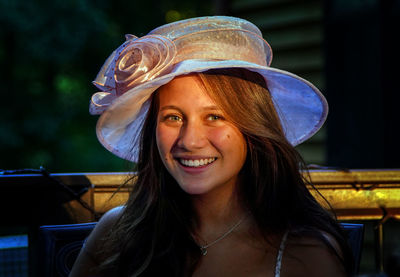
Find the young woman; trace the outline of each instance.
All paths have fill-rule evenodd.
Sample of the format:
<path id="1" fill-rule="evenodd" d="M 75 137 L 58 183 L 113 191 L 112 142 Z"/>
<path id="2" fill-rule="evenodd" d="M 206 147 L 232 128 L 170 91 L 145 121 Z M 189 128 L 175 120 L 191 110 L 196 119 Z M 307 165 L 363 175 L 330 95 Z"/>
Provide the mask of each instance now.
<path id="1" fill-rule="evenodd" d="M 293 146 L 307 139 L 319 129 L 326 117 L 327 107 L 324 98 L 316 88 L 296 75 L 269 67 L 271 51 L 257 27 L 245 20 L 229 17 L 206 17 L 186 20 L 162 26 L 141 39 L 129 35 L 126 42 L 111 55 L 94 82 L 102 91 L 92 97 L 91 113 L 101 114 L 97 127 L 98 140 L 109 150 L 120 157 L 137 162 L 137 176 L 128 202 L 123 206 L 114 209 L 105 214 L 87 240 L 69 276 L 335 276 L 350 275 L 352 269 L 351 254 L 339 225 L 315 200 L 308 191 L 302 174 L 303 162 Z"/>

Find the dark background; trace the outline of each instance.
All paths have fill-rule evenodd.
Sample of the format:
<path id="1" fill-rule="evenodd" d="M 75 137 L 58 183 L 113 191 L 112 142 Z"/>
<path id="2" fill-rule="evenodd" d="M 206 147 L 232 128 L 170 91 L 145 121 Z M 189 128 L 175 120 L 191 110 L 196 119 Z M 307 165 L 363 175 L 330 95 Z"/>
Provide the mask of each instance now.
<path id="1" fill-rule="evenodd" d="M 326 126 L 318 137 L 300 148 L 307 162 L 337 167 L 354 168 L 389 168 L 400 167 L 398 137 L 399 119 L 398 64 L 399 50 L 398 33 L 399 1 L 393 0 L 348 1 L 342 0 L 312 1 L 268 0 L 231 1 L 201 0 L 192 1 L 176 0 L 122 1 L 68 0 L 12 1 L 0 0 L 0 84 L 1 96 L 0 119 L 0 169 L 38 168 L 42 166 L 53 172 L 123 171 L 131 168 L 130 164 L 115 157 L 102 148 L 95 136 L 96 117 L 88 114 L 89 97 L 97 90 L 91 83 L 107 56 L 124 41 L 124 34 L 129 33 L 139 36 L 147 34 L 151 29 L 165 23 L 189 17 L 219 14 L 233 15 L 249 19 L 258 24 L 275 51 L 273 66 L 289 70 L 312 81 L 323 80 L 316 84 L 326 96 L 330 104 L 330 112 Z M 320 29 L 318 44 L 292 44 L 280 47 L 278 42 L 290 39 L 293 35 L 280 35 L 291 29 L 293 34 L 304 33 L 304 41 L 310 38 L 307 32 L 316 26 Z M 310 50 L 321 52 L 321 60 L 315 68 L 312 64 L 315 58 Z M 310 64 L 298 69 L 293 66 L 295 59 L 303 59 L 305 64 Z M 302 10 L 308 17 L 302 21 L 297 19 Z M 320 158 L 312 158 L 316 152 Z"/>
<path id="2" fill-rule="evenodd" d="M 389 168 L 400 167 L 400 158 L 399 135 L 400 119 L 399 110 L 400 98 L 398 84 L 400 43 L 397 37 L 399 33 L 400 7 L 400 1 L 396 0 L 366 1 L 351 1 L 331 0 L 325 2 L 325 24 L 326 92 L 331 108 L 327 136 L 328 155 L 327 159 L 330 165 L 347 167 L 368 168 Z"/>
<path id="3" fill-rule="evenodd" d="M 124 40 L 124 34 L 144 35 L 153 28 L 170 21 L 188 17 L 210 14 L 211 4 L 206 1 L 138 1 L 72 0 L 12 1 L 0 0 L 0 81 L 1 97 L 0 120 L 0 169 L 35 168 L 42 166 L 53 172 L 112 171 L 119 171 L 129 169 L 130 165 L 109 153 L 98 143 L 95 133 L 96 116 L 90 116 L 88 111 L 90 96 L 97 91 L 91 83 L 105 60 Z"/>

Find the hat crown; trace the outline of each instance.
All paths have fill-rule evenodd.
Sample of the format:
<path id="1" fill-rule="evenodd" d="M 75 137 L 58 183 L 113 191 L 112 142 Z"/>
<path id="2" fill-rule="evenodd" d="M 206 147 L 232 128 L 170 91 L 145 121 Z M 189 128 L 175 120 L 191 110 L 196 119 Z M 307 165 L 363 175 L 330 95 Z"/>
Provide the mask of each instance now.
<path id="1" fill-rule="evenodd" d="M 262 37 L 261 31 L 253 24 L 243 19 L 224 16 L 214 16 L 212 17 L 202 17 L 175 22 L 158 27 L 149 33 L 149 35 L 161 35 L 173 41 L 177 48 L 177 55 L 174 62 L 175 64 L 185 60 L 197 59 L 206 60 L 240 60 L 257 64 L 264 66 L 269 66 L 272 59 L 272 51 L 270 46 Z"/>
<path id="2" fill-rule="evenodd" d="M 150 32 L 149 34 L 156 34 L 165 36 L 172 40 L 174 40 L 182 36 L 199 31 L 211 30 L 220 29 L 231 29 L 246 30 L 254 33 L 262 37 L 262 34 L 258 27 L 252 23 L 244 19 L 225 16 L 213 16 L 211 17 L 201 17 L 188 19 L 174 22 L 160 26 Z"/>

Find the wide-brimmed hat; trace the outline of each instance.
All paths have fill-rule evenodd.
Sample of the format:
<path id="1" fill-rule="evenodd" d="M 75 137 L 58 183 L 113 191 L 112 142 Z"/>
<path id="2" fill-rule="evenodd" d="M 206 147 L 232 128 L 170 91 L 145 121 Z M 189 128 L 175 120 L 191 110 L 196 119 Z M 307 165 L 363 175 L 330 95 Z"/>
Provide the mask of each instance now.
<path id="1" fill-rule="evenodd" d="M 212 69 L 241 68 L 260 73 L 265 79 L 287 139 L 294 146 L 306 140 L 319 130 L 326 118 L 328 106 L 324 97 L 315 86 L 298 76 L 288 72 L 270 67 L 272 51 L 268 43 L 264 40 L 260 31 L 255 25 L 243 19 L 223 16 L 213 16 L 188 19 L 164 25 L 155 29 L 145 36 L 139 38 L 128 34 L 124 43 L 112 53 L 101 69 L 93 83 L 101 90 L 92 96 L 90 107 L 90 114 L 101 114 L 97 124 L 97 137 L 104 147 L 119 157 L 132 161 L 137 161 L 139 149 L 140 134 L 150 104 L 151 94 L 161 86 L 169 82 L 176 76 L 197 72 L 202 72 Z"/>

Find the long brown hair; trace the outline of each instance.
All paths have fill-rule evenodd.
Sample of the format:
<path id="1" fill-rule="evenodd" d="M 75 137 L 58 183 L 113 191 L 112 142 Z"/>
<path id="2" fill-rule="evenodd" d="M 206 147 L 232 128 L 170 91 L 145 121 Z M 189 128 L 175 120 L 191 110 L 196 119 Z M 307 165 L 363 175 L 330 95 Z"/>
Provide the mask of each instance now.
<path id="1" fill-rule="evenodd" d="M 295 149 L 286 139 L 279 118 L 268 90 L 268 85 L 262 76 L 256 73 L 241 69 L 219 69 L 197 74 L 205 90 L 231 121 L 236 125 L 246 138 L 248 150 L 247 158 L 241 174 L 244 178 L 237 189 L 241 203 L 252 215 L 260 232 L 267 238 L 271 234 L 282 233 L 290 229 L 292 234 L 301 236 L 308 235 L 320 238 L 334 251 L 334 247 L 326 240 L 321 231 L 332 235 L 341 247 L 343 255 L 343 264 L 347 271 L 351 271 L 351 255 L 339 226 L 329 213 L 322 208 L 307 190 L 302 173 L 304 163 Z M 152 276 L 167 272 L 172 276 L 181 276 L 190 275 L 194 270 L 200 258 L 200 252 L 193 238 L 192 221 L 193 209 L 188 195 L 181 190 L 174 179 L 166 170 L 159 156 L 155 136 L 156 122 L 158 110 L 158 97 L 155 93 L 142 132 L 139 159 L 137 166 L 137 177 L 132 192 L 121 217 L 111 232 L 107 242 L 106 258 L 103 263 L 102 268 L 115 267 L 117 276 Z"/>

